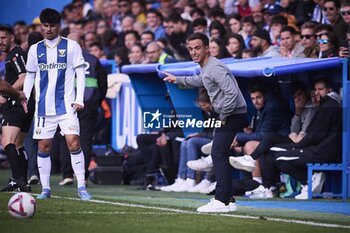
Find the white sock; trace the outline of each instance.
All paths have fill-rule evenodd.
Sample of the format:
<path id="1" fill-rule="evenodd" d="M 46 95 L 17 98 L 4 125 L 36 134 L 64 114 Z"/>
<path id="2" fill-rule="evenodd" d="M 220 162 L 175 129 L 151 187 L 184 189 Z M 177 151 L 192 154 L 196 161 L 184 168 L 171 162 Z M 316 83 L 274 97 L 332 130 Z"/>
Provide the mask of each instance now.
<path id="1" fill-rule="evenodd" d="M 70 153 L 71 157 L 71 161 L 72 167 L 76 176 L 77 180 L 77 188 L 86 187 L 85 182 L 85 161 L 83 152 L 80 148 L 78 151 L 75 151 Z"/>
<path id="2" fill-rule="evenodd" d="M 262 177 L 253 177 L 253 181 L 254 180 L 260 183 L 261 185 L 262 181 Z"/>
<path id="3" fill-rule="evenodd" d="M 50 189 L 50 180 L 51 164 L 51 160 L 49 155 L 44 153 L 40 153 L 39 151 L 37 158 L 38 167 L 39 171 L 40 181 L 43 189 Z"/>

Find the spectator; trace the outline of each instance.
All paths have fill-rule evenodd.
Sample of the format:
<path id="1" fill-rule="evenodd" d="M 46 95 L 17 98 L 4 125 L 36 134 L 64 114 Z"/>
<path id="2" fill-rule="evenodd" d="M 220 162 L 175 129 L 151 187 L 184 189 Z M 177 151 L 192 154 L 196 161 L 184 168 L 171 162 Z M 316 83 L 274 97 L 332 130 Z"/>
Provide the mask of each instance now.
<path id="1" fill-rule="evenodd" d="M 315 24 L 310 22 L 307 22 L 303 24 L 301 28 L 301 36 L 300 34 L 301 40 L 301 44 L 304 48 L 304 53 L 306 57 L 311 58 L 317 58 L 318 56 L 318 49 L 316 37 L 315 32 L 314 30 L 316 25 Z"/>
<path id="2" fill-rule="evenodd" d="M 133 30 L 134 22 L 135 22 L 133 17 L 131 16 L 127 16 L 123 17 L 121 24 L 123 34 L 124 32 L 125 34 L 125 32 Z"/>
<path id="3" fill-rule="evenodd" d="M 313 22 L 315 22 L 321 24 L 329 24 L 329 20 L 328 22 L 326 15 L 326 11 L 323 10 L 324 6 L 324 1 L 322 0 L 314 0 L 314 1 L 316 4 L 314 8 L 313 13 L 311 20 Z"/>
<path id="4" fill-rule="evenodd" d="M 121 18 L 123 18 L 128 15 L 131 15 L 131 6 L 129 1 L 127 0 L 119 0 L 118 6 L 119 8 L 119 16 L 120 14 Z"/>
<path id="5" fill-rule="evenodd" d="M 147 62 L 145 63 L 159 63 L 163 64 L 166 63 L 170 63 L 177 62 L 177 60 L 169 55 L 170 54 L 165 53 L 159 45 L 155 42 L 152 42 L 148 44 L 146 48 L 146 56 Z"/>
<path id="6" fill-rule="evenodd" d="M 241 34 L 244 40 L 246 48 L 250 48 L 250 43 L 252 36 L 257 29 L 257 26 L 253 20 L 254 19 L 250 16 L 247 16 L 242 18 L 242 29 Z"/>
<path id="7" fill-rule="evenodd" d="M 210 38 L 209 49 L 210 56 L 214 57 L 218 59 L 227 58 L 232 57 L 232 56 L 225 46 L 225 42 L 220 38 L 212 38 L 211 40 Z"/>
<path id="8" fill-rule="evenodd" d="M 252 39 L 250 43 L 251 44 L 251 48 L 256 52 L 258 56 L 269 57 L 281 57 L 281 55 L 277 46 L 273 46 L 271 43 L 270 35 L 267 31 L 263 29 L 259 29 L 253 34 Z"/>
<path id="9" fill-rule="evenodd" d="M 339 49 L 338 40 L 335 34 L 330 32 L 322 35 L 320 37 L 317 41 L 319 48 L 320 53 L 319 57 L 322 58 L 324 58 L 337 57 L 339 52 L 338 51 Z"/>
<path id="10" fill-rule="evenodd" d="M 98 40 L 97 36 L 95 32 L 86 32 L 88 33 L 84 34 L 83 39 L 83 46 L 84 44 L 83 48 L 87 50 L 89 50 L 89 48 L 90 48 L 92 44 L 98 42 Z"/>
<path id="11" fill-rule="evenodd" d="M 146 16 L 147 26 L 146 30 L 152 31 L 155 35 L 155 39 L 164 38 L 165 38 L 165 30 L 163 26 L 162 25 L 163 18 L 161 14 L 155 9 L 151 9 L 146 12 Z"/>
<path id="12" fill-rule="evenodd" d="M 105 54 L 104 53 L 103 48 L 101 43 L 97 42 L 93 43 L 92 43 L 89 49 L 89 52 L 100 60 L 103 59 L 107 59 Z"/>
<path id="13" fill-rule="evenodd" d="M 209 27 L 209 30 L 210 38 L 224 38 L 226 34 L 226 30 L 224 26 L 221 22 L 214 20 L 216 21 L 212 21 Z"/>
<path id="14" fill-rule="evenodd" d="M 290 26 L 286 26 L 282 28 L 280 33 L 281 39 L 280 53 L 282 57 L 291 58 L 304 58 L 305 56 L 304 51 L 304 47 L 299 43 L 295 40 L 295 38 L 296 32 L 294 28 Z"/>
<path id="15" fill-rule="evenodd" d="M 207 21 L 205 18 L 198 18 L 194 20 L 193 20 L 192 24 L 193 32 L 196 33 L 194 32 L 199 32 L 204 34 L 208 36 L 209 38 L 209 35 Z"/>
<path id="16" fill-rule="evenodd" d="M 264 19 L 263 11 L 263 7 L 261 3 L 259 3 L 252 7 L 252 17 L 255 23 L 258 27 L 259 28 L 263 29 L 266 23 Z"/>
<path id="17" fill-rule="evenodd" d="M 94 32 L 95 34 L 97 27 L 97 23 L 95 19 L 89 18 L 85 20 L 84 19 L 83 25 L 83 29 L 84 35 L 89 32 Z"/>
<path id="18" fill-rule="evenodd" d="M 155 40 L 155 36 L 153 32 L 149 31 L 144 31 L 141 35 L 141 37 L 140 41 L 141 45 L 145 48 L 147 45 L 148 44 L 153 41 Z"/>
<path id="19" fill-rule="evenodd" d="M 174 2 L 171 0 L 160 0 L 160 5 L 159 9 L 158 9 L 161 14 L 162 14 L 163 18 L 166 18 L 170 16 L 174 11 Z"/>
<path id="20" fill-rule="evenodd" d="M 232 57 L 239 59 L 243 58 L 242 57 L 242 51 L 245 47 L 245 44 L 242 36 L 236 33 L 229 33 L 225 38 L 225 42 L 227 50 L 228 50 Z"/>
<path id="21" fill-rule="evenodd" d="M 191 22 L 185 20 L 181 18 L 181 16 L 177 13 L 173 13 L 168 17 L 167 21 L 173 28 L 172 34 L 171 36 L 167 35 L 167 38 L 170 44 L 174 51 L 174 55 L 177 60 L 187 60 L 189 59 L 189 55 L 186 46 L 186 39 L 192 32 Z"/>
<path id="22" fill-rule="evenodd" d="M 110 27 L 106 20 L 102 19 L 98 21 L 97 22 L 97 28 L 96 33 L 98 36 L 102 36 L 108 28 L 109 30 L 110 28 Z"/>
<path id="23" fill-rule="evenodd" d="M 344 1 L 343 3 L 342 1 L 340 13 L 344 21 L 344 22 L 348 24 L 348 28 L 350 24 L 350 2 L 348 2 Z"/>
<path id="24" fill-rule="evenodd" d="M 339 0 L 325 0 L 324 3 L 324 8 L 323 8 L 326 13 L 326 17 L 329 22 L 333 28 L 334 32 L 337 37 L 339 42 L 345 40 L 346 38 L 346 34 L 348 26 L 348 24 L 344 22 L 343 18 L 340 15 L 340 13 L 341 5 Z"/>
<path id="25" fill-rule="evenodd" d="M 228 27 L 230 30 L 230 32 L 237 33 L 239 33 L 241 30 L 241 19 L 242 19 L 241 15 L 237 14 L 233 14 L 229 16 L 228 17 L 227 21 L 228 23 Z"/>
<path id="26" fill-rule="evenodd" d="M 271 43 L 274 45 L 279 45 L 280 43 L 279 39 L 280 35 L 280 32 L 283 27 L 288 25 L 288 21 L 287 20 L 284 16 L 280 15 L 275 15 L 277 16 L 273 16 L 270 23 L 270 29 Z"/>
<path id="27" fill-rule="evenodd" d="M 248 49 L 246 48 L 242 50 L 242 59 L 245 59 L 257 57 L 257 54 L 255 50 L 251 49 Z"/>
<path id="28" fill-rule="evenodd" d="M 141 44 L 136 44 L 132 46 L 129 52 L 128 56 L 130 64 L 140 64 L 144 62 L 145 60 L 145 55 L 143 47 Z"/>
<path id="29" fill-rule="evenodd" d="M 128 50 L 132 49 L 130 48 L 137 43 L 139 43 L 140 39 L 140 38 L 139 34 L 135 31 L 132 30 L 130 31 L 125 32 L 124 37 L 124 47 L 128 49 Z"/>
<path id="30" fill-rule="evenodd" d="M 141 0 L 132 0 L 131 3 L 131 12 L 133 16 L 134 17 L 136 22 L 139 22 L 144 24 L 148 23 L 146 22 L 145 7 L 144 2 Z"/>

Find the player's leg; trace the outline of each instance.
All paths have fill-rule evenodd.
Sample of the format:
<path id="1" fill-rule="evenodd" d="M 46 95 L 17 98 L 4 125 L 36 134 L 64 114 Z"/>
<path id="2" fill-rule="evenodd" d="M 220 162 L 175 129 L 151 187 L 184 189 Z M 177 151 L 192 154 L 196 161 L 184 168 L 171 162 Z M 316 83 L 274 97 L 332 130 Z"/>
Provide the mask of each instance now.
<path id="1" fill-rule="evenodd" d="M 38 149 L 37 160 L 40 179 L 42 187 L 42 193 L 36 198 L 41 199 L 47 199 L 51 197 L 50 179 L 51 167 L 51 163 L 50 152 L 52 144 L 52 139 L 57 128 L 57 116 L 51 116 L 49 117 L 35 117 L 33 138 L 38 140 Z"/>
<path id="2" fill-rule="evenodd" d="M 80 131 L 79 122 L 76 114 L 66 114 L 60 117 L 59 125 L 62 131 L 65 136 L 68 148 L 70 152 L 71 158 L 71 164 L 77 179 L 78 194 L 82 200 L 91 200 L 91 195 L 87 192 L 86 188 L 85 179 L 85 161 L 84 154 L 81 147 L 80 143 L 79 134 Z"/>

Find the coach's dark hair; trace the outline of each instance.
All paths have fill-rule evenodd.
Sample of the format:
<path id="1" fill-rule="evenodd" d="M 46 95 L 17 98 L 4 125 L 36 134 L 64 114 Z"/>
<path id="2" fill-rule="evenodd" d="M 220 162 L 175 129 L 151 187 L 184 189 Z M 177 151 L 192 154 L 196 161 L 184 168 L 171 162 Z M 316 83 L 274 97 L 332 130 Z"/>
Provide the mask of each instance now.
<path id="1" fill-rule="evenodd" d="M 40 14 L 40 19 L 41 23 L 58 24 L 60 24 L 61 20 L 61 16 L 59 12 L 54 9 L 50 8 L 45 8 L 47 9 L 42 10 Z"/>
<path id="2" fill-rule="evenodd" d="M 14 35 L 14 31 L 12 27 L 5 25 L 0 25 L 0 31 L 5 31 L 7 34 Z"/>
<path id="3" fill-rule="evenodd" d="M 195 33 L 191 34 L 187 39 L 187 42 L 198 39 L 202 41 L 203 43 L 203 45 L 208 46 L 209 46 L 209 39 L 205 34 L 201 33 L 197 32 L 199 33 Z"/>

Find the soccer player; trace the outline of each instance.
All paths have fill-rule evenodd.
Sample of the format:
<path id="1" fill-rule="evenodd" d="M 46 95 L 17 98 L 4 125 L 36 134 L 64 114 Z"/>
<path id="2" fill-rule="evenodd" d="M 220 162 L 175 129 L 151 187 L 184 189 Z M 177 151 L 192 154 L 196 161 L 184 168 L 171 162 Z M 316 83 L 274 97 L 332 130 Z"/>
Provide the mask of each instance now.
<path id="1" fill-rule="evenodd" d="M 18 189 L 21 191 L 30 192 L 31 188 L 27 183 L 27 177 L 28 163 L 26 154 L 23 145 L 24 135 L 28 132 L 33 115 L 34 109 L 34 102 L 30 101 L 31 105 L 31 113 L 25 113 L 28 111 L 24 109 L 23 110 L 21 101 L 8 95 L 3 93 L 4 95 L 0 97 L 0 101 L 4 106 L 2 128 L 2 145 L 9 161 L 12 173 L 12 179 L 10 179 L 8 185 L 1 189 L 1 192 L 7 192 L 14 191 Z M 6 72 L 5 76 L 5 80 L 17 90 L 22 90 L 26 71 L 25 66 L 26 54 L 15 42 L 15 36 L 12 27 L 0 26 L 0 51 L 8 54 L 6 59 L 5 68 Z M 15 91 L 13 94 L 18 95 Z"/>
<path id="2" fill-rule="evenodd" d="M 85 62 L 82 55 L 82 50 L 78 43 L 69 39 L 59 36 L 61 16 L 55 9 L 45 8 L 40 14 L 40 18 L 44 40 L 32 45 L 28 53 L 27 70 L 24 86 L 24 93 L 28 97 L 33 87 L 35 79 L 36 101 L 36 109 L 35 113 L 33 138 L 39 140 L 38 147 L 38 165 L 42 189 L 42 193 L 36 198 L 41 199 L 47 199 L 51 197 L 50 181 L 51 163 L 49 152 L 50 152 L 52 141 L 58 125 L 60 126 L 61 133 L 64 134 L 71 157 L 71 163 L 77 179 L 78 195 L 83 200 L 89 200 L 93 197 L 87 191 L 84 177 L 85 171 L 84 156 L 80 144 L 79 136 L 80 130 L 77 115 L 77 111 L 81 110 L 84 106 L 83 102 L 85 83 Z M 76 77 L 76 92 L 75 89 L 75 75 Z"/>
<path id="3" fill-rule="evenodd" d="M 199 33 L 194 33 L 187 38 L 187 46 L 192 60 L 200 65 L 202 72 L 198 75 L 177 77 L 171 74 L 164 72 L 165 76 L 164 81 L 181 84 L 186 86 L 199 87 L 205 87 L 207 91 L 214 109 L 219 115 L 222 125 L 221 127 L 215 129 L 213 144 L 211 153 L 215 170 L 215 176 L 217 181 L 215 197 L 207 204 L 198 208 L 197 212 L 230 212 L 238 210 L 233 198 L 232 200 L 232 186 L 231 169 L 229 163 L 229 157 L 230 145 L 234 138 L 237 132 L 242 131 L 245 124 L 245 118 L 247 110 L 246 103 L 235 79 L 228 67 L 215 58 L 209 55 L 209 39 L 205 34 Z"/>

